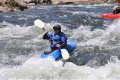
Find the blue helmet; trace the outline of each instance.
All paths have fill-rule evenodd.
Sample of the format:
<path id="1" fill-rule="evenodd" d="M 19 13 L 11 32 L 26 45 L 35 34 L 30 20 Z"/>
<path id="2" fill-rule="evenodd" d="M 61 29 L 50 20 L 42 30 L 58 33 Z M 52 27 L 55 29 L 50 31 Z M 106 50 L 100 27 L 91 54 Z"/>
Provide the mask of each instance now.
<path id="1" fill-rule="evenodd" d="M 57 29 L 61 30 L 61 26 L 59 24 L 55 24 L 53 27 L 53 29 Z"/>

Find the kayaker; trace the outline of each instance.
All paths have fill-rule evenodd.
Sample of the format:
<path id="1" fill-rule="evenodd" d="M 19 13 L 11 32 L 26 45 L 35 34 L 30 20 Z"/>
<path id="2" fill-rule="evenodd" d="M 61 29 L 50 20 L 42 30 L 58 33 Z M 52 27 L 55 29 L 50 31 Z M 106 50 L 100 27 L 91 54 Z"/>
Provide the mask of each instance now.
<path id="1" fill-rule="evenodd" d="M 120 13 L 120 0 L 116 0 L 114 1 L 118 3 L 113 7 L 113 14 L 117 14 Z"/>
<path id="2" fill-rule="evenodd" d="M 57 49 L 64 48 L 66 47 L 67 43 L 67 39 L 66 35 L 62 32 L 61 31 L 61 26 L 59 24 L 55 24 L 53 27 L 54 33 L 48 32 L 47 32 L 43 35 L 43 39 L 45 39 L 49 40 L 51 44 L 50 45 L 51 51 L 45 51 L 44 53 L 48 54 L 49 53 Z"/>
<path id="3" fill-rule="evenodd" d="M 120 5 L 116 5 L 118 6 L 114 6 L 113 10 L 113 14 L 117 14 L 120 13 Z"/>

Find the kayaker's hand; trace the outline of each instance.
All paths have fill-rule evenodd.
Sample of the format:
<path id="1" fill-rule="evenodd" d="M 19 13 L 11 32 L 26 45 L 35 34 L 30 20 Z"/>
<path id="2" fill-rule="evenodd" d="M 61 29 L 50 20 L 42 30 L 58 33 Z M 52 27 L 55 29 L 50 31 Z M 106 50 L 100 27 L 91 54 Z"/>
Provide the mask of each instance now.
<path id="1" fill-rule="evenodd" d="M 47 39 L 51 42 L 54 40 L 51 39 Z"/>
<path id="2" fill-rule="evenodd" d="M 57 44 L 56 47 L 59 48 L 62 46 L 59 44 Z"/>
<path id="3" fill-rule="evenodd" d="M 48 28 L 43 28 L 42 27 L 43 31 L 48 32 L 49 31 Z"/>

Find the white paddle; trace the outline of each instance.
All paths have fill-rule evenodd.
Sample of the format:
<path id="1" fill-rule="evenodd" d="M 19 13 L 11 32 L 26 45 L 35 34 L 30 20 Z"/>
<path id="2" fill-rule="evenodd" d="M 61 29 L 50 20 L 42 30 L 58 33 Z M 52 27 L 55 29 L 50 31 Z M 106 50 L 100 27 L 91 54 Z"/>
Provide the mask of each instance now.
<path id="1" fill-rule="evenodd" d="M 44 28 L 44 22 L 39 19 L 38 19 L 34 21 L 34 26 L 41 27 L 39 28 Z"/>
<path id="2" fill-rule="evenodd" d="M 34 26 L 40 27 L 40 28 L 44 29 L 44 24 L 45 26 L 44 22 L 39 19 L 38 19 L 34 21 Z M 61 49 L 61 54 L 64 60 L 67 60 L 70 56 L 67 50 L 65 49 Z"/>
<path id="3" fill-rule="evenodd" d="M 61 49 L 61 54 L 64 60 L 67 60 L 70 56 L 67 50 L 65 49 Z"/>

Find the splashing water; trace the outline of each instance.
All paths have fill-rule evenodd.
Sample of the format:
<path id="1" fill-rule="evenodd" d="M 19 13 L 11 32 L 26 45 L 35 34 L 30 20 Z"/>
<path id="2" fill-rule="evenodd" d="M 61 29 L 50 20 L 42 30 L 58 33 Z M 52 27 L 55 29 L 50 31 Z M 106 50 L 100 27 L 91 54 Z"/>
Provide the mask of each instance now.
<path id="1" fill-rule="evenodd" d="M 111 9 L 107 8 L 113 4 L 78 4 L 76 5 L 67 5 L 69 6 L 64 5 L 36 6 L 31 6 L 31 10 L 22 12 L 8 13 L 0 13 L 2 15 L 1 20 L 0 20 L 2 24 L 7 25 L 5 28 L 1 28 L 0 31 L 0 80 L 42 80 L 40 79 L 47 80 L 66 80 L 70 79 L 81 80 L 118 80 L 120 79 L 119 74 L 120 76 L 120 63 L 119 58 L 120 54 L 119 47 L 120 39 L 119 35 L 120 31 L 119 32 L 120 24 L 120 19 L 112 20 L 100 18 L 99 14 L 102 13 L 107 9 L 108 13 Z M 44 21 L 46 26 L 44 26 L 51 29 L 48 31 L 52 31 L 51 27 L 56 23 L 60 23 L 62 26 L 62 31 L 65 32 L 69 39 L 70 40 L 77 40 L 77 46 L 71 57 L 66 63 L 64 67 L 62 66 L 64 62 L 60 61 L 56 61 L 51 58 L 43 59 L 39 59 L 39 54 L 43 52 L 44 50 L 49 49 L 49 43 L 45 41 L 42 40 L 42 36 L 44 33 L 41 29 L 34 26 L 33 25 L 33 21 L 37 19 L 38 18 L 39 18 Z"/>

